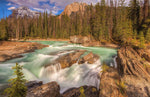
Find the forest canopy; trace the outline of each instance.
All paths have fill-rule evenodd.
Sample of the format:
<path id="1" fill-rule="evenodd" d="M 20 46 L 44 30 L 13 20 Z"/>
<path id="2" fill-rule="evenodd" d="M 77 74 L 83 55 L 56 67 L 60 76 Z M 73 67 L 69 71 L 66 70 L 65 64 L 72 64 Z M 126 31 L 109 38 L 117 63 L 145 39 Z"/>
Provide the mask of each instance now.
<path id="1" fill-rule="evenodd" d="M 77 13 L 72 13 L 71 16 L 64 15 L 60 16 L 54 16 L 51 14 L 46 13 L 48 12 L 40 13 L 40 17 L 36 18 L 29 18 L 26 16 L 17 18 L 16 16 L 15 18 L 15 14 L 13 11 L 12 17 L 1 19 L 0 24 L 0 40 L 15 39 L 20 39 L 39 38 L 43 39 L 52 38 L 59 38 L 66 39 L 73 35 L 91 36 L 92 37 L 96 40 L 102 42 L 106 41 L 107 42 L 112 42 L 124 44 L 128 45 L 133 44 L 137 42 L 142 46 L 145 42 L 150 42 L 150 11 L 149 0 L 143 0 L 145 1 L 141 2 L 138 0 L 130 0 L 128 7 L 124 0 L 119 0 L 119 2 L 112 2 L 115 0 L 106 0 L 108 1 L 106 4 L 105 0 L 101 0 L 101 2 L 100 2 L 95 5 L 90 5 L 86 6 L 86 11 L 85 9 L 83 13 L 80 9 Z"/>

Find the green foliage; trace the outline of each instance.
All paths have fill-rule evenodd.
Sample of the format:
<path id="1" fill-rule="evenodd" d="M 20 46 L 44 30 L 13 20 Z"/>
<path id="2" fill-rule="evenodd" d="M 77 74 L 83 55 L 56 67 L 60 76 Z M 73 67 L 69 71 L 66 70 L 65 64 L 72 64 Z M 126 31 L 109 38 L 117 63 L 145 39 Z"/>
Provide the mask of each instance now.
<path id="1" fill-rule="evenodd" d="M 150 42 L 150 29 L 149 27 L 146 35 L 146 41 L 149 42 Z"/>
<path id="2" fill-rule="evenodd" d="M 109 66 L 105 63 L 103 63 L 102 66 L 102 71 L 100 72 L 104 72 L 108 70 L 109 68 Z"/>
<path id="3" fill-rule="evenodd" d="M 121 93 L 124 95 L 126 91 L 126 87 L 125 82 L 121 81 L 117 82 L 116 80 L 116 85 L 117 85 Z"/>
<path id="4" fill-rule="evenodd" d="M 145 40 L 143 32 L 140 32 L 139 38 L 140 44 L 139 43 L 139 48 L 145 48 Z"/>
<path id="5" fill-rule="evenodd" d="M 84 90 L 84 88 L 82 87 L 80 87 L 80 93 L 81 93 L 79 97 L 85 97 Z"/>
<path id="6" fill-rule="evenodd" d="M 16 77 L 9 80 L 10 84 L 10 88 L 7 88 L 5 91 L 5 92 L 8 96 L 9 97 L 26 97 L 27 87 L 25 85 L 26 79 L 25 81 L 24 76 L 22 72 L 22 66 L 18 65 L 18 63 L 15 64 L 17 65 L 11 68 L 14 69 L 14 74 Z"/>
<path id="7" fill-rule="evenodd" d="M 96 92 L 97 91 L 96 88 L 92 88 L 92 92 Z"/>
<path id="8" fill-rule="evenodd" d="M 8 24 L 7 25 L 7 20 L 2 19 L 0 23 L 0 40 L 8 40 L 8 33 L 7 28 L 8 30 L 7 26 Z"/>

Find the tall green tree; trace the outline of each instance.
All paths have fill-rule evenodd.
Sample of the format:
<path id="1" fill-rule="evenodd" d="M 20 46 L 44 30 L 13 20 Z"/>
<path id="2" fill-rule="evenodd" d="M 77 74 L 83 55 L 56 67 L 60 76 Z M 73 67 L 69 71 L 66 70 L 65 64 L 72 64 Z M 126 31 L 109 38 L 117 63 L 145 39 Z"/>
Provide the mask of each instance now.
<path id="1" fill-rule="evenodd" d="M 22 66 L 18 65 L 18 63 L 15 64 L 17 65 L 11 68 L 14 70 L 14 74 L 16 77 L 9 80 L 10 82 L 10 88 L 7 88 L 5 91 L 5 92 L 8 96 L 9 97 L 26 97 L 27 87 L 26 88 L 25 83 L 26 81 L 22 72 Z"/>

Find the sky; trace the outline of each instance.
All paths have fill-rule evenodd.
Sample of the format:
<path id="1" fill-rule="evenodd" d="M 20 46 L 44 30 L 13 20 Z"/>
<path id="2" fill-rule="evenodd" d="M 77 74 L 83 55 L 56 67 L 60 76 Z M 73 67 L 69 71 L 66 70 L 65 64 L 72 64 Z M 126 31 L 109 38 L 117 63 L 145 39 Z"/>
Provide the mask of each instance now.
<path id="1" fill-rule="evenodd" d="M 44 12 L 45 10 L 49 12 L 51 12 L 56 15 L 60 14 L 68 4 L 70 4 L 74 2 L 84 2 L 88 4 L 92 4 L 90 3 L 96 4 L 96 3 L 100 1 L 98 0 L 0 0 L 0 19 L 4 17 L 9 16 L 12 12 L 12 10 L 21 6 L 25 6 L 28 7 L 33 10 L 36 11 Z"/>

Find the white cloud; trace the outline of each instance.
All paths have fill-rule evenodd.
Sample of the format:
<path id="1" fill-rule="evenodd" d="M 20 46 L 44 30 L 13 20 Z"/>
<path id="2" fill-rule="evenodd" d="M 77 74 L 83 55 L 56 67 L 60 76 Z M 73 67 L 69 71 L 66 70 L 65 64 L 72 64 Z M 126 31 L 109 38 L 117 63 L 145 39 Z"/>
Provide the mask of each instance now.
<path id="1" fill-rule="evenodd" d="M 37 11 L 44 12 L 44 10 L 39 8 L 32 8 Z"/>
<path id="2" fill-rule="evenodd" d="M 6 5 L 9 6 L 13 4 L 9 3 Z"/>
<path id="3" fill-rule="evenodd" d="M 9 7 L 8 10 L 12 10 L 16 8 L 17 7 Z"/>

